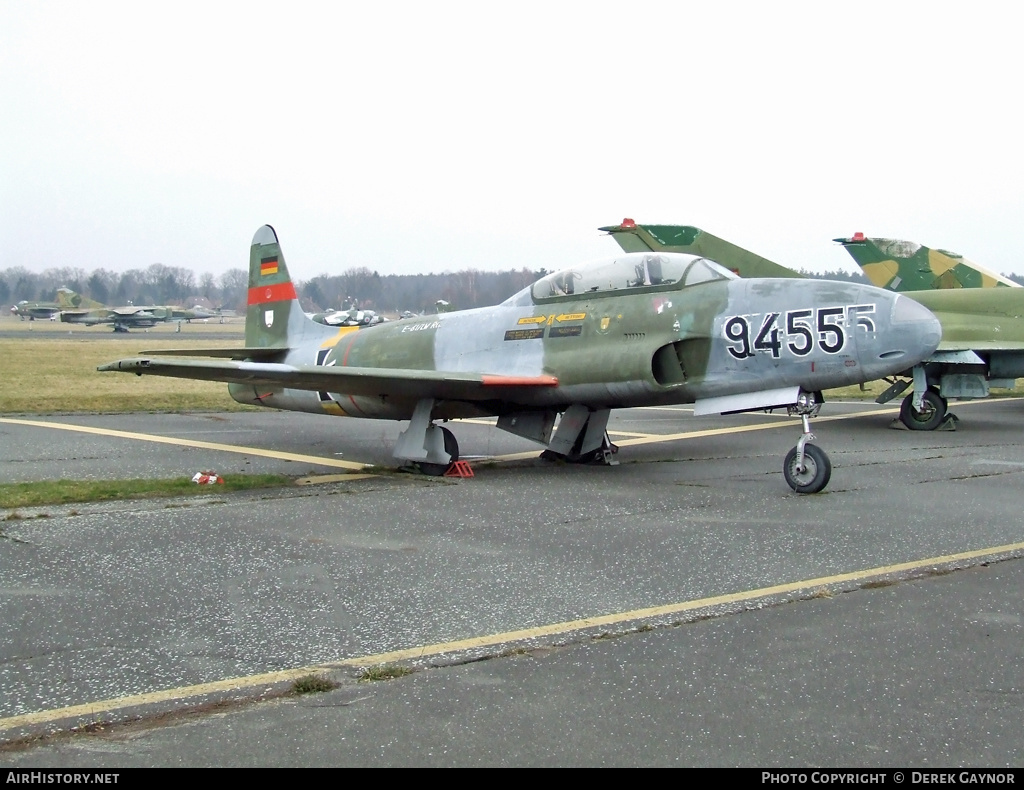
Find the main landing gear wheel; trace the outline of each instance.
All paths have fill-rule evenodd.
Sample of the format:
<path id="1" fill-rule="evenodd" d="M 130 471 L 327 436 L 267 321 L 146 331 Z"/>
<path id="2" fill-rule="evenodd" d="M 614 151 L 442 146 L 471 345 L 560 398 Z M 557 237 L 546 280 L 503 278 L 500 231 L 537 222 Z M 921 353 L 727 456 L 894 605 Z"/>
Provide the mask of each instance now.
<path id="1" fill-rule="evenodd" d="M 946 415 L 948 406 L 946 399 L 930 388 L 923 394 L 921 411 L 915 409 L 913 405 L 913 394 L 906 396 L 902 402 L 900 412 L 900 420 L 908 429 L 925 431 L 937 429 Z"/>
<path id="2" fill-rule="evenodd" d="M 783 470 L 786 481 L 796 493 L 807 494 L 816 493 L 824 489 L 830 480 L 831 472 L 831 463 L 825 452 L 815 445 L 808 443 L 803 446 L 804 455 L 802 468 L 797 462 L 798 448 L 792 448 L 786 456 Z"/>
<path id="3" fill-rule="evenodd" d="M 435 426 L 441 431 L 444 438 L 444 446 L 445 452 L 451 456 L 450 461 L 446 464 L 419 462 L 415 464 L 423 474 L 434 476 L 442 476 L 447 471 L 451 464 L 459 460 L 459 450 L 457 440 L 450 430 L 442 426 Z"/>

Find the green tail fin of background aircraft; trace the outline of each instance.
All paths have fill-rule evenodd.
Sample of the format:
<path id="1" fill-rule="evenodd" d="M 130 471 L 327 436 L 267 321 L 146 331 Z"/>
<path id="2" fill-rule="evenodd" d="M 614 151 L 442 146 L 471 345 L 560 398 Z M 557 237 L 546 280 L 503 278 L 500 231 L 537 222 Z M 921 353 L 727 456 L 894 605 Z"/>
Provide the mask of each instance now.
<path id="1" fill-rule="evenodd" d="M 102 303 L 85 297 L 66 287 L 62 287 L 57 290 L 56 299 L 58 304 L 62 310 L 91 309 L 99 309 L 105 307 Z"/>
<path id="2" fill-rule="evenodd" d="M 893 291 L 902 292 L 962 288 L 1019 287 L 1013 281 L 977 265 L 956 253 L 945 250 L 929 248 L 913 242 L 893 239 L 865 237 L 863 233 L 855 233 L 852 237 L 833 239 L 844 247 L 874 285 Z"/>
<path id="3" fill-rule="evenodd" d="M 625 252 L 658 251 L 688 253 L 708 258 L 725 266 L 741 277 L 804 278 L 801 274 L 693 226 L 679 225 L 641 225 L 626 217 L 620 225 L 598 228 L 610 234 Z"/>

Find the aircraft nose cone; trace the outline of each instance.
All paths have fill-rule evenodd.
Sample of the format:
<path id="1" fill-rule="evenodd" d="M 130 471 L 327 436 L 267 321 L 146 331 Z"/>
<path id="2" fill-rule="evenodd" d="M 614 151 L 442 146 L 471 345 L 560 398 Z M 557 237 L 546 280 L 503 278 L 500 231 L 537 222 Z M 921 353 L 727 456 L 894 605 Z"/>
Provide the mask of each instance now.
<path id="1" fill-rule="evenodd" d="M 900 346 L 899 350 L 903 352 L 901 361 L 908 364 L 915 364 L 931 355 L 938 347 L 942 334 L 941 324 L 934 314 L 921 304 L 904 295 L 897 295 L 892 311 L 891 326 Z"/>

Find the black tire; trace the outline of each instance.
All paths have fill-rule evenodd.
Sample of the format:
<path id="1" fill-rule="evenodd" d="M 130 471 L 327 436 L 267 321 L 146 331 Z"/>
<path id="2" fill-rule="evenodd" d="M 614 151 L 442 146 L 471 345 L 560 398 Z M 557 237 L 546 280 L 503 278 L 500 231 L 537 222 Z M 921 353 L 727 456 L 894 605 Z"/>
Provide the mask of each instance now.
<path id="1" fill-rule="evenodd" d="M 900 412 L 900 420 L 908 429 L 924 431 L 934 430 L 941 424 L 947 413 L 947 400 L 933 390 L 929 389 L 923 394 L 922 410 L 918 411 L 913 405 L 913 394 L 906 396 L 902 402 Z"/>
<path id="2" fill-rule="evenodd" d="M 444 446 L 445 452 L 451 456 L 450 461 L 446 464 L 440 464 L 421 462 L 417 462 L 416 465 L 420 470 L 424 474 L 432 476 L 442 476 L 452 464 L 459 460 L 459 449 L 457 441 L 452 432 L 448 429 L 442 426 L 437 426 L 442 433 L 444 440 Z"/>
<path id="3" fill-rule="evenodd" d="M 807 443 L 804 447 L 804 471 L 797 470 L 797 451 L 795 447 L 790 450 L 785 459 L 783 472 L 787 483 L 796 493 L 809 494 L 820 492 L 828 484 L 831 474 L 831 463 L 825 452 L 815 445 Z"/>

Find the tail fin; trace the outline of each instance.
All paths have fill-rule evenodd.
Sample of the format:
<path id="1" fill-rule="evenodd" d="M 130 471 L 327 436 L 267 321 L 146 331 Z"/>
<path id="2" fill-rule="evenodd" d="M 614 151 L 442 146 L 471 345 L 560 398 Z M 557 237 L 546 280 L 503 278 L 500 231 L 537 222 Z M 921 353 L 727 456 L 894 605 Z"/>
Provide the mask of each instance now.
<path id="1" fill-rule="evenodd" d="M 63 287 L 57 290 L 56 297 L 57 303 L 62 310 L 95 309 L 100 309 L 106 307 L 101 303 L 96 301 L 82 296 L 69 288 Z"/>
<path id="2" fill-rule="evenodd" d="M 255 234 L 251 244 L 245 336 L 245 345 L 249 348 L 273 348 L 288 349 L 306 337 L 318 337 L 331 330 L 308 319 L 302 310 L 274 229 L 269 225 L 263 225 Z"/>
<path id="3" fill-rule="evenodd" d="M 803 278 L 802 274 L 778 264 L 693 226 L 677 225 L 640 225 L 631 219 L 625 219 L 620 225 L 598 228 L 613 236 L 625 252 L 652 251 L 681 252 L 706 257 L 730 269 L 741 277 Z"/>
<path id="4" fill-rule="evenodd" d="M 852 237 L 833 239 L 844 247 L 874 285 L 894 291 L 901 292 L 958 288 L 1019 287 L 1013 281 L 973 263 L 957 253 L 929 248 L 914 242 L 882 238 L 869 238 L 857 232 Z"/>

